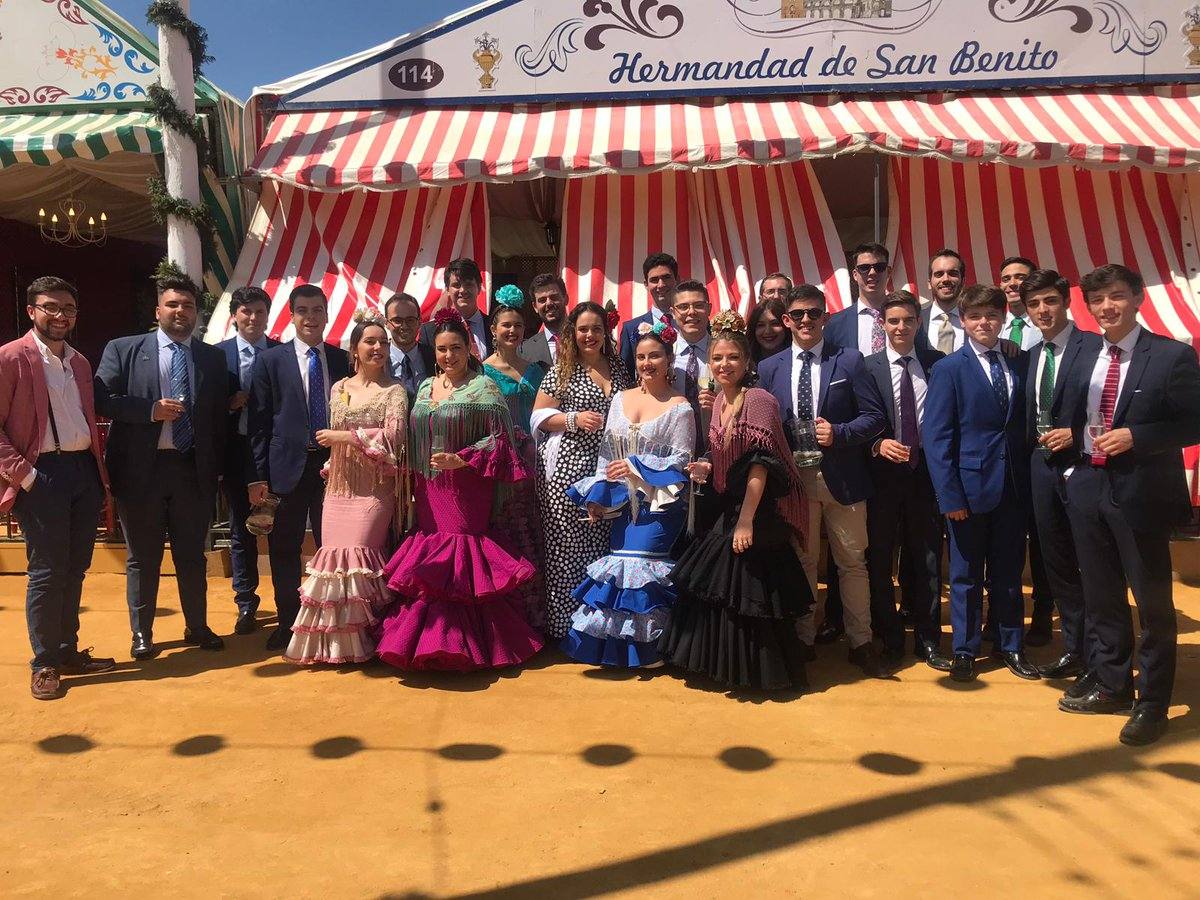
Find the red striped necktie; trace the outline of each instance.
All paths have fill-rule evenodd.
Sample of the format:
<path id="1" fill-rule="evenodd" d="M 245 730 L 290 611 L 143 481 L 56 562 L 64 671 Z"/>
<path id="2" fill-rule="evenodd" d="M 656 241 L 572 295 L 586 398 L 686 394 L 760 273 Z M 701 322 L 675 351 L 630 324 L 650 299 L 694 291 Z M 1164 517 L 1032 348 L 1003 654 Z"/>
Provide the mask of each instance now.
<path id="1" fill-rule="evenodd" d="M 1120 380 L 1120 359 L 1122 352 L 1120 346 L 1112 345 L 1109 349 L 1109 364 L 1100 400 L 1100 411 L 1103 417 L 1105 431 L 1111 431 Z M 1093 449 L 1091 460 L 1093 466 L 1104 467 L 1107 461 L 1107 454 L 1099 453 Z"/>

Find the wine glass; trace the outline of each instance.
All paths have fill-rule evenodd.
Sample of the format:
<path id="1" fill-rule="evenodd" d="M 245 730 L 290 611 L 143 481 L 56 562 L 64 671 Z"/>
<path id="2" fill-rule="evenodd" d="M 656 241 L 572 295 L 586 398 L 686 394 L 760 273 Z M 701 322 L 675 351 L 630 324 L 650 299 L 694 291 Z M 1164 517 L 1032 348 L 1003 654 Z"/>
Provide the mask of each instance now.
<path id="1" fill-rule="evenodd" d="M 1052 423 L 1044 419 L 1039 419 L 1036 426 L 1036 432 L 1040 450 L 1048 455 L 1051 451 L 1049 447 L 1042 443 L 1042 439 L 1053 429 Z"/>
<path id="2" fill-rule="evenodd" d="M 431 464 L 434 456 L 445 452 L 445 435 L 435 431 L 431 437 L 430 454 L 430 460 Z M 435 475 L 440 474 L 440 470 L 435 469 L 433 473 Z"/>
<path id="3" fill-rule="evenodd" d="M 692 496 L 694 497 L 703 495 L 703 485 L 708 482 L 698 482 L 691 478 L 690 481 Z M 712 475 L 711 462 L 711 454 L 705 453 L 697 456 L 693 461 L 697 463 L 705 463 L 709 465 L 709 479 Z"/>
<path id="4" fill-rule="evenodd" d="M 1091 438 L 1093 446 L 1092 453 L 1099 453 L 1100 451 L 1095 450 L 1094 444 L 1097 439 L 1107 432 L 1108 430 L 1104 414 L 1098 408 L 1089 414 L 1087 428 L 1089 437 Z"/>

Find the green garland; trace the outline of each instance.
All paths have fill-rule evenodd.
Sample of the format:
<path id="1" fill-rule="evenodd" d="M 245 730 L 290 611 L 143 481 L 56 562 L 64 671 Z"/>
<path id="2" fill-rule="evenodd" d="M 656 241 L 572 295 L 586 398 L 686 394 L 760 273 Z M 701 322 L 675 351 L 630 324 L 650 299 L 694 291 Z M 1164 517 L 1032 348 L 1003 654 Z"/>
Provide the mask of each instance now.
<path id="1" fill-rule="evenodd" d="M 154 25 L 171 29 L 183 35 L 188 43 L 192 59 L 193 73 L 198 79 L 204 64 L 214 60 L 207 53 L 208 34 L 206 30 L 190 19 L 176 0 L 153 0 L 147 12 L 147 20 Z"/>
<path id="2" fill-rule="evenodd" d="M 165 224 L 172 216 L 190 223 L 197 229 L 201 243 L 202 271 L 207 271 L 212 267 L 204 262 L 215 258 L 214 225 L 211 211 L 203 202 L 196 204 L 171 195 L 163 178 L 152 175 L 148 180 L 148 194 L 152 212 L 156 220 Z M 147 11 L 147 20 L 156 26 L 173 30 L 183 35 L 188 44 L 194 77 L 200 78 L 203 65 L 214 60 L 207 52 L 208 32 L 189 18 L 176 0 L 153 0 Z M 178 105 L 175 99 L 159 82 L 149 88 L 148 97 L 151 110 L 164 126 L 193 141 L 196 149 L 198 166 L 202 168 L 207 164 L 209 151 L 207 137 L 199 117 L 189 117 Z M 174 261 L 164 256 L 155 270 L 153 278 L 184 277 L 190 279 Z M 216 305 L 211 293 L 197 291 L 199 304 L 206 317 Z"/>
<path id="3" fill-rule="evenodd" d="M 189 117 L 177 104 L 172 94 L 156 82 L 148 88 L 148 97 L 151 110 L 163 125 L 191 139 L 196 146 L 199 168 L 207 166 L 209 149 L 207 136 L 200 116 Z"/>

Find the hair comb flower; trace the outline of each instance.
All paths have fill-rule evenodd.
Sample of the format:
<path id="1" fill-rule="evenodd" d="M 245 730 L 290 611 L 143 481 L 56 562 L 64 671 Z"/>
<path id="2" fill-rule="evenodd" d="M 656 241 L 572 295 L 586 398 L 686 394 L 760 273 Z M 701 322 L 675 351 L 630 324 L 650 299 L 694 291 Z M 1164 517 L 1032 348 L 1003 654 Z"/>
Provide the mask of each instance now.
<path id="1" fill-rule="evenodd" d="M 607 327 L 610 331 L 616 328 L 620 322 L 620 315 L 613 301 L 610 300 L 605 303 L 606 317 L 606 323 Z"/>
<path id="2" fill-rule="evenodd" d="M 437 311 L 434 316 L 434 322 L 436 327 L 440 327 L 444 324 L 454 322 L 466 328 L 465 321 L 459 312 L 455 309 L 451 307 L 446 307 Z"/>
<path id="3" fill-rule="evenodd" d="M 654 325 L 652 330 L 660 337 L 665 344 L 673 346 L 677 338 L 677 333 L 671 324 L 665 321 L 660 321 Z"/>
<path id="4" fill-rule="evenodd" d="M 727 310 L 720 313 L 712 320 L 711 327 L 713 332 L 720 332 L 725 331 L 738 333 L 744 335 L 747 329 L 745 321 L 740 314 L 733 310 Z"/>
<path id="5" fill-rule="evenodd" d="M 502 286 L 495 291 L 495 301 L 508 309 L 518 310 L 522 308 L 526 301 L 525 295 L 518 286 L 511 284 L 507 284 Z"/>
<path id="6" fill-rule="evenodd" d="M 377 310 L 366 308 L 358 308 L 352 316 L 352 320 L 357 324 L 367 324 L 378 325 L 386 328 L 386 324 L 384 319 Z"/>

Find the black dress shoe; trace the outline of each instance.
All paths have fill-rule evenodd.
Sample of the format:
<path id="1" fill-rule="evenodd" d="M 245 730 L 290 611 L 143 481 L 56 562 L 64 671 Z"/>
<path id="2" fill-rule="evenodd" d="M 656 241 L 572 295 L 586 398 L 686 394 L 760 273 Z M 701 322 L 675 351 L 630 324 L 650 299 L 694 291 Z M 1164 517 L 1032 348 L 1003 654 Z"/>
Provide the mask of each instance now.
<path id="1" fill-rule="evenodd" d="M 816 655 L 815 648 L 812 644 L 808 644 L 801 641 L 800 646 L 800 651 L 799 656 L 801 661 L 805 663 L 810 663 L 816 661 Z"/>
<path id="2" fill-rule="evenodd" d="M 1024 643 L 1028 646 L 1037 647 L 1045 646 L 1050 643 L 1052 636 L 1052 622 L 1048 619 L 1034 619 L 1031 624 L 1025 635 Z"/>
<path id="3" fill-rule="evenodd" d="M 1133 708 L 1133 694 L 1131 690 L 1113 694 L 1097 684 L 1084 695 L 1077 697 L 1062 697 L 1058 703 L 1060 710 L 1073 713 L 1094 714 L 1110 714 L 1127 712 Z"/>
<path id="4" fill-rule="evenodd" d="M 969 654 L 956 653 L 949 670 L 950 678 L 955 681 L 962 682 L 969 682 L 974 680 L 976 676 L 975 671 L 975 659 Z"/>
<path id="5" fill-rule="evenodd" d="M 150 635 L 142 633 L 135 633 L 132 638 L 131 653 L 131 657 L 136 660 L 145 660 L 150 659 L 157 655 L 158 651 L 154 646 Z"/>
<path id="6" fill-rule="evenodd" d="M 223 650 L 225 646 L 223 640 L 210 629 L 206 629 L 201 632 L 193 632 L 189 629 L 185 629 L 183 637 L 184 643 L 195 646 L 203 650 L 212 651 Z"/>
<path id="7" fill-rule="evenodd" d="M 903 646 L 898 647 L 885 647 L 881 655 L 882 663 L 890 670 L 894 670 L 900 666 L 904 659 L 905 653 Z"/>
<path id="8" fill-rule="evenodd" d="M 1072 684 L 1068 686 L 1064 693 L 1064 697 L 1069 698 L 1078 698 L 1083 696 L 1089 692 L 1098 685 L 1098 678 L 1094 673 L 1087 671 L 1083 671 Z"/>
<path id="9" fill-rule="evenodd" d="M 835 641 L 845 634 L 844 626 L 839 623 L 835 623 L 825 622 L 817 632 L 815 636 L 815 642 L 819 644 L 827 644 Z"/>
<path id="10" fill-rule="evenodd" d="M 1168 727 L 1168 719 L 1166 713 L 1161 710 L 1139 703 L 1135 708 L 1129 720 L 1121 730 L 1119 738 L 1123 744 L 1134 746 L 1142 746 L 1154 743 L 1164 735 Z"/>
<path id="11" fill-rule="evenodd" d="M 856 665 L 869 677 L 887 677 L 888 672 L 870 641 L 860 646 L 849 650 L 848 655 L 848 661 Z"/>
<path id="12" fill-rule="evenodd" d="M 938 645 L 932 642 L 918 640 L 914 646 L 914 654 L 932 668 L 938 671 L 949 672 L 952 665 L 951 660 L 943 655 Z"/>
<path id="13" fill-rule="evenodd" d="M 276 652 L 284 650 L 287 646 L 289 642 L 291 634 L 290 630 L 280 626 L 275 628 L 269 637 L 266 643 L 266 649 L 271 652 Z"/>
<path id="14" fill-rule="evenodd" d="M 1070 653 L 1065 653 L 1052 663 L 1037 668 L 1042 677 L 1056 679 L 1073 677 L 1081 675 L 1085 672 L 1085 668 L 1082 657 L 1078 654 Z"/>
<path id="15" fill-rule="evenodd" d="M 1009 670 L 1018 677 L 1028 680 L 1039 680 L 1041 676 L 1037 668 L 1028 661 L 1022 649 L 1017 651 L 1001 652 L 999 656 Z"/>
<path id="16" fill-rule="evenodd" d="M 255 611 L 242 611 L 239 614 L 235 624 L 234 632 L 239 635 L 245 635 L 253 633 L 257 628 L 257 623 Z"/>

